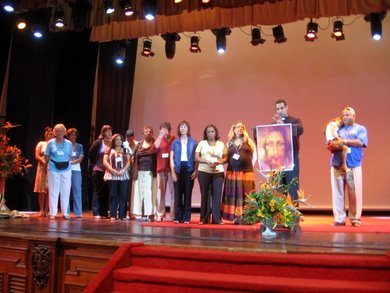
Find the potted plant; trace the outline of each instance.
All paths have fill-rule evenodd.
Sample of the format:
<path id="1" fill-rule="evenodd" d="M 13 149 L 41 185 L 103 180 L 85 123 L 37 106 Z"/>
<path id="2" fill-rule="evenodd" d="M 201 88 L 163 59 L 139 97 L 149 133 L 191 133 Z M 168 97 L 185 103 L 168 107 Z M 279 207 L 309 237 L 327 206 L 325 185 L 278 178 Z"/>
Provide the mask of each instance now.
<path id="1" fill-rule="evenodd" d="M 259 222 L 262 223 L 263 235 L 276 235 L 273 231 L 277 228 L 286 228 L 294 230 L 296 226 L 303 218 L 301 212 L 297 210 L 298 202 L 305 203 L 306 199 L 304 197 L 303 191 L 299 190 L 299 199 L 294 202 L 288 193 L 288 189 L 292 184 L 296 184 L 297 180 L 295 178 L 290 184 L 283 184 L 282 182 L 284 174 L 283 170 L 280 169 L 269 172 L 266 176 L 266 183 L 259 183 L 259 191 L 246 195 L 244 211 L 244 220 L 246 224 L 255 224 Z"/>
<path id="2" fill-rule="evenodd" d="M 28 160 L 23 157 L 21 151 L 17 146 L 13 146 L 9 144 L 9 138 L 5 135 L 9 128 L 17 127 L 7 122 L 2 126 L 0 126 L 0 217 L 9 217 L 12 213 L 8 208 L 5 203 L 5 187 L 6 179 L 16 174 L 24 174 L 28 168 L 32 166 L 28 162 Z"/>

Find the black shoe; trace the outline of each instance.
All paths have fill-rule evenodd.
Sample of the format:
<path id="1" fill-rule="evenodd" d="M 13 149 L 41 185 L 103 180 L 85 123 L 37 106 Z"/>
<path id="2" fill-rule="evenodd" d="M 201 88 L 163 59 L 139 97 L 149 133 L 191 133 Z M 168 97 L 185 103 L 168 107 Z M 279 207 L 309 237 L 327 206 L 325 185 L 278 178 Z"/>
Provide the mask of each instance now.
<path id="1" fill-rule="evenodd" d="M 332 225 L 333 226 L 345 226 L 345 222 L 339 222 L 335 221 Z"/>

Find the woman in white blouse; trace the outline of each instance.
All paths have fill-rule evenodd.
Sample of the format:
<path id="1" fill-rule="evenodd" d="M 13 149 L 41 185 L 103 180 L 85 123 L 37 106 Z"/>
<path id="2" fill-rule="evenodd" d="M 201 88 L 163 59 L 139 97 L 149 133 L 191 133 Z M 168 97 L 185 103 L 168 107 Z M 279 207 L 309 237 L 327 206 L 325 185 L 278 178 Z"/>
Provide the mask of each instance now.
<path id="1" fill-rule="evenodd" d="M 210 205 L 211 203 L 212 224 L 224 224 L 221 220 L 221 205 L 222 187 L 224 180 L 224 168 L 222 164 L 226 161 L 226 147 L 219 139 L 219 134 L 218 130 L 214 125 L 210 124 L 204 129 L 203 140 L 198 145 L 195 152 L 195 160 L 199 163 L 198 168 L 198 177 L 201 195 L 200 224 L 206 224 L 210 223 Z"/>

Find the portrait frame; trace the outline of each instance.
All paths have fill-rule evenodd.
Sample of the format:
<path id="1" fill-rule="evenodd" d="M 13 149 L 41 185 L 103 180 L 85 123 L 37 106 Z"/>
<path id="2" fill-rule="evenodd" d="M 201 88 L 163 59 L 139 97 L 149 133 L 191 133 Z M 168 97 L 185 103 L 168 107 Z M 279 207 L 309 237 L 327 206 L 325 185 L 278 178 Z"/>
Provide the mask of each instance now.
<path id="1" fill-rule="evenodd" d="M 294 169 L 293 148 L 292 124 L 271 124 L 269 125 L 259 125 L 255 127 L 254 132 L 257 147 L 259 168 L 260 172 L 270 172 L 281 168 L 285 171 L 290 171 Z"/>

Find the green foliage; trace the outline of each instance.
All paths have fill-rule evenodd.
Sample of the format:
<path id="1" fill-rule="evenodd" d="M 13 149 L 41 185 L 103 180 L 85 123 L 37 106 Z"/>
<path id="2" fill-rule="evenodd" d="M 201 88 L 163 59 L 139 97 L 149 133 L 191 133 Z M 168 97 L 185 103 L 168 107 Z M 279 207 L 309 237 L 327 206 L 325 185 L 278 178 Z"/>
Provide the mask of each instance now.
<path id="1" fill-rule="evenodd" d="M 283 184 L 282 182 L 284 174 L 282 170 L 277 170 L 269 173 L 267 177 L 267 182 L 259 184 L 259 191 L 246 195 L 244 211 L 244 220 L 246 224 L 253 224 L 260 222 L 271 228 L 275 228 L 278 226 L 292 228 L 301 220 L 301 213 L 296 209 L 296 205 L 288 194 L 288 190 L 290 186 L 297 183 L 297 179 L 296 178 L 288 184 Z"/>

